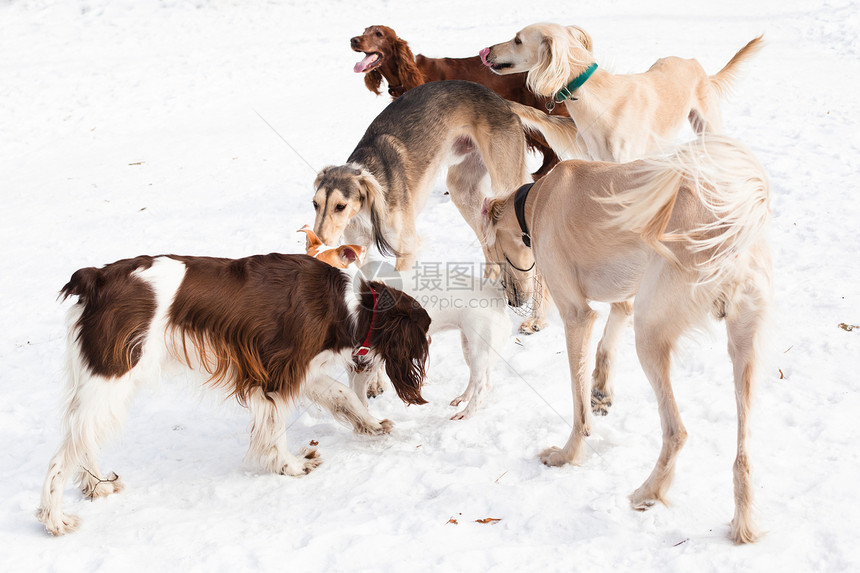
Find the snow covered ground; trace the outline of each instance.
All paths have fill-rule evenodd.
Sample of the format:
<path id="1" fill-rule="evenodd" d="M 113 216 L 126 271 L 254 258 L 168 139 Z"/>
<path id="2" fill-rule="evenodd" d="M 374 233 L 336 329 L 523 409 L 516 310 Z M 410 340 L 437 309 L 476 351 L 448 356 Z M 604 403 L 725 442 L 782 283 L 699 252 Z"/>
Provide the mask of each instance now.
<path id="1" fill-rule="evenodd" d="M 860 329 L 846 331 L 839 324 L 860 325 L 860 203 L 857 185 L 860 162 L 860 4 L 846 0 L 757 2 L 608 1 L 587 3 L 327 1 L 321 2 L 6 0 L 0 3 L 0 293 L 0 548 L 1 571 L 442 570 L 553 571 L 856 571 L 860 566 L 860 489 Z M 659 420 L 652 392 L 634 357 L 632 330 L 625 335 L 616 376 L 617 399 L 608 418 L 598 418 L 582 467 L 546 468 L 535 457 L 546 446 L 563 444 L 571 423 L 569 379 L 560 321 L 533 337 L 511 336 L 487 402 L 474 418 L 452 423 L 449 402 L 468 380 L 456 332 L 434 338 L 425 396 L 431 404 L 406 409 L 390 391 L 371 403 L 372 412 L 395 421 L 393 434 L 380 438 L 357 436 L 314 408 L 297 408 L 287 435 L 293 450 L 316 440 L 326 463 L 303 479 L 266 475 L 242 462 L 247 443 L 248 414 L 233 402 L 199 394 L 181 380 L 168 380 L 139 396 L 123 439 L 106 447 L 102 467 L 123 475 L 126 492 L 90 503 L 69 487 L 65 509 L 85 519 L 80 532 L 61 538 L 51 538 L 33 516 L 48 460 L 59 443 L 64 306 L 55 295 L 75 269 L 139 254 L 173 253 L 230 256 L 303 249 L 297 228 L 312 222 L 311 185 L 317 168 L 343 162 L 367 126 L 389 100 L 369 93 L 351 67 L 358 60 L 347 41 L 370 24 L 388 24 L 426 56 L 470 56 L 530 23 L 545 20 L 583 25 L 594 37 L 599 62 L 617 72 L 642 72 L 659 56 L 695 57 L 713 74 L 750 38 L 764 31 L 768 43 L 723 109 L 727 132 L 753 147 L 772 176 L 777 315 L 773 363 L 758 388 L 753 420 L 752 457 L 760 522 L 769 533 L 756 545 L 735 548 L 728 540 L 736 425 L 730 367 L 720 326 L 688 343 L 674 365 L 675 392 L 690 436 L 678 464 L 670 505 L 641 514 L 630 510 L 626 496 L 648 476 L 660 446 Z M 481 256 L 470 230 L 445 196 L 441 179 L 419 222 L 425 261 L 478 262 Z"/>

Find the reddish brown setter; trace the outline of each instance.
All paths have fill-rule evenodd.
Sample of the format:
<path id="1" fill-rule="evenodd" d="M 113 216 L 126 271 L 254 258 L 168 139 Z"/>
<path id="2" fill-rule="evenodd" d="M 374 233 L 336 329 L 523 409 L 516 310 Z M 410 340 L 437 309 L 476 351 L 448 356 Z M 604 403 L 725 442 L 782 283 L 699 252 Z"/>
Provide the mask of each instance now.
<path id="1" fill-rule="evenodd" d="M 428 58 L 420 54 L 414 57 L 406 41 L 398 37 L 393 29 L 385 26 L 372 26 L 365 29 L 364 34 L 352 38 L 350 42 L 352 50 L 366 53 L 365 58 L 354 66 L 354 72 L 365 74 L 365 85 L 379 96 L 381 83 L 384 77 L 388 85 L 388 92 L 394 100 L 408 90 L 431 81 L 458 79 L 476 82 L 488 87 L 507 99 L 545 111 L 547 98 L 537 96 L 527 89 L 525 83 L 526 73 L 496 75 L 484 66 L 478 56 L 466 58 Z M 540 134 L 525 133 L 529 148 L 543 155 L 543 164 L 533 176 L 536 181 L 550 171 L 559 159 Z M 568 115 L 565 106 L 556 106 L 552 113 L 556 115 Z"/>

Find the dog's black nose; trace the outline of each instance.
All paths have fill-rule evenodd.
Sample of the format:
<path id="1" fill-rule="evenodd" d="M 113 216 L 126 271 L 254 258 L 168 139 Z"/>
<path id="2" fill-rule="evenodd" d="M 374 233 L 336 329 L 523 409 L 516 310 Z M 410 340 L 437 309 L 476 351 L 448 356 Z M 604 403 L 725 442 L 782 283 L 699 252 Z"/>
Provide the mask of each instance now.
<path id="1" fill-rule="evenodd" d="M 354 37 L 350 39 L 350 44 L 352 48 L 356 48 L 358 46 L 359 38 L 360 37 Z"/>

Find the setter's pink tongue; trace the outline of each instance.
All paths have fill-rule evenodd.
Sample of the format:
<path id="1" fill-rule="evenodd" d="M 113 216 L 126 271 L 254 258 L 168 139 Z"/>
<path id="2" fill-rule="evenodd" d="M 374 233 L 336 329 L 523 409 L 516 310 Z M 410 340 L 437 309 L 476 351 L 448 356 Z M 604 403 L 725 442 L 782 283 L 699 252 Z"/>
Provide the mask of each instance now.
<path id="1" fill-rule="evenodd" d="M 354 73 L 360 73 L 364 72 L 374 64 L 379 58 L 379 54 L 373 53 L 368 55 L 354 66 Z"/>

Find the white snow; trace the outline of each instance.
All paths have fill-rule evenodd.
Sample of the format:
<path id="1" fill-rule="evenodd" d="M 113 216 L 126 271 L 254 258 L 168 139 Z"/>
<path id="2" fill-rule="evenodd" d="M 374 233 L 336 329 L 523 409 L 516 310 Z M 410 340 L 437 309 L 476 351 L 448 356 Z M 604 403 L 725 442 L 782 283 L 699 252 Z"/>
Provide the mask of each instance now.
<path id="1" fill-rule="evenodd" d="M 847 0 L 756 2 L 611 1 L 586 3 L 329 1 L 242 2 L 225 0 L 10 0 L 0 3 L 0 288 L 0 460 L 0 571 L 453 570 L 548 571 L 856 571 L 860 566 L 860 488 L 860 328 L 848 333 L 838 324 L 860 325 L 860 124 L 860 3 Z M 137 399 L 124 437 L 104 448 L 102 469 L 120 473 L 128 488 L 118 495 L 88 503 L 70 485 L 64 507 L 85 519 L 80 531 L 62 538 L 51 538 L 33 516 L 49 458 L 59 444 L 64 305 L 55 296 L 74 270 L 140 254 L 176 253 L 227 256 L 302 251 L 301 226 L 312 222 L 311 185 L 317 168 L 342 163 L 388 98 L 371 95 L 352 68 L 361 57 L 349 49 L 348 39 L 374 23 L 392 26 L 418 54 L 466 57 L 535 21 L 550 21 L 584 26 L 593 36 L 599 61 L 617 72 L 639 72 L 664 55 L 695 57 L 713 74 L 749 39 L 764 31 L 767 44 L 724 107 L 726 131 L 754 149 L 772 176 L 777 309 L 773 363 L 759 386 L 753 416 L 752 457 L 759 520 L 769 533 L 756 545 L 736 547 L 728 541 L 736 428 L 734 399 L 722 325 L 686 344 L 674 364 L 674 388 L 689 435 L 670 494 L 672 506 L 632 512 L 626 498 L 648 475 L 659 451 L 660 431 L 654 396 L 635 358 L 632 330 L 626 333 L 615 378 L 617 396 L 609 417 L 597 419 L 584 465 L 546 468 L 536 458 L 543 447 L 563 444 L 571 424 L 571 399 L 562 325 L 554 314 L 548 330 L 509 343 L 493 374 L 494 389 L 475 418 L 452 423 L 449 401 L 464 389 L 468 376 L 456 332 L 434 338 L 423 406 L 404 408 L 391 390 L 370 403 L 372 413 L 396 422 L 391 436 L 360 437 L 314 408 L 298 407 L 287 433 L 293 452 L 315 439 L 326 463 L 305 478 L 268 475 L 243 463 L 249 415 L 233 401 L 199 393 L 181 380 L 166 380 Z M 444 193 L 441 179 L 419 220 L 424 260 L 476 263 L 482 258 L 474 236 Z M 299 153 L 292 152 L 261 116 Z"/>

